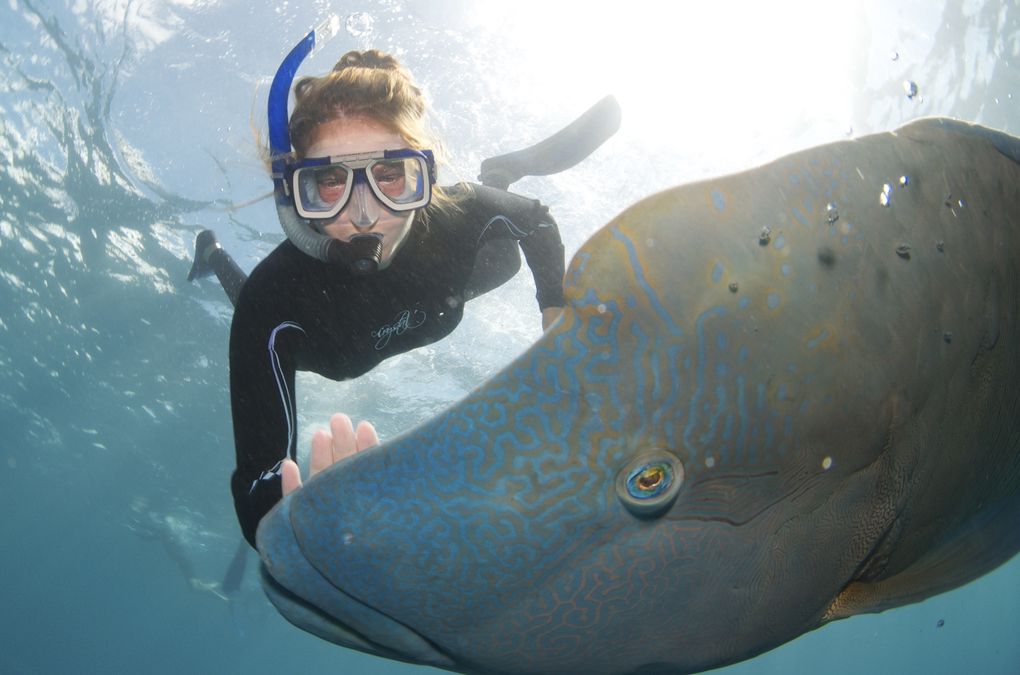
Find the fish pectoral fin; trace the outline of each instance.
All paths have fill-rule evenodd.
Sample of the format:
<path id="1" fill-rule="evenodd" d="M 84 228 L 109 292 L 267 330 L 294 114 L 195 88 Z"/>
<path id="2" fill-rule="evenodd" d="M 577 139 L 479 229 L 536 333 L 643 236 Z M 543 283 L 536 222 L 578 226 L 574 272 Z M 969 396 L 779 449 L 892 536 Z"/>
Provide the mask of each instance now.
<path id="1" fill-rule="evenodd" d="M 982 513 L 955 527 L 957 535 L 944 538 L 942 543 L 923 553 L 910 566 L 888 577 L 871 581 L 852 581 L 837 595 L 824 614 L 823 623 L 863 613 L 875 613 L 926 599 L 934 595 L 959 587 L 994 569 L 1010 559 L 1020 542 L 1020 530 L 1015 525 L 1015 513 L 1010 509 L 1003 509 L 995 514 Z"/>
<path id="2" fill-rule="evenodd" d="M 872 583 L 852 582 L 841 591 L 827 609 L 823 616 L 822 621 L 824 623 L 865 613 L 877 613 L 889 606 L 894 606 L 901 603 L 888 604 L 889 599 L 885 592 L 885 586 L 887 582 Z"/>
<path id="3" fill-rule="evenodd" d="M 969 574 L 961 578 L 960 571 L 952 561 L 944 560 L 937 564 L 915 565 L 892 577 L 876 582 L 852 582 L 839 594 L 826 611 L 822 621 L 826 622 L 866 613 L 876 613 L 922 600 L 965 583 L 978 575 Z"/>

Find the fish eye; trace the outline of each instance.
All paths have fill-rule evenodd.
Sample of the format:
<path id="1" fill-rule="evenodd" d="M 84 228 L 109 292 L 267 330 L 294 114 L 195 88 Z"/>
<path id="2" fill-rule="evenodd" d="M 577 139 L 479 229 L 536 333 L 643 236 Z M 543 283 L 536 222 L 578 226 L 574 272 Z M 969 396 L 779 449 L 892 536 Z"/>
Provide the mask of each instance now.
<path id="1" fill-rule="evenodd" d="M 634 515 L 643 518 L 656 517 L 665 513 L 677 498 L 685 477 L 684 464 L 670 451 L 663 449 L 655 449 L 631 459 L 618 473 L 616 487 L 618 497 L 626 508 Z"/>
<path id="2" fill-rule="evenodd" d="M 668 480 L 668 467 L 663 465 L 653 465 L 645 468 L 635 475 L 633 479 L 634 485 L 637 489 L 649 493 L 655 491 Z"/>

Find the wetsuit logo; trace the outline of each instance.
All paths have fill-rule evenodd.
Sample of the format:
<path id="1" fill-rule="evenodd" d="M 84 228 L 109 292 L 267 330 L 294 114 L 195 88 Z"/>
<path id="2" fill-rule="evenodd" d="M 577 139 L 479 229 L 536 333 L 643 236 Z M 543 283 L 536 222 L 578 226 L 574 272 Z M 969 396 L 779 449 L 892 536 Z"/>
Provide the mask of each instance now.
<path id="1" fill-rule="evenodd" d="M 378 339 L 375 345 L 375 350 L 380 350 L 386 347 L 394 335 L 398 336 L 409 330 L 413 330 L 425 323 L 427 317 L 426 313 L 420 310 L 403 310 L 397 317 L 394 323 L 383 326 L 376 330 L 372 331 L 371 336 Z"/>

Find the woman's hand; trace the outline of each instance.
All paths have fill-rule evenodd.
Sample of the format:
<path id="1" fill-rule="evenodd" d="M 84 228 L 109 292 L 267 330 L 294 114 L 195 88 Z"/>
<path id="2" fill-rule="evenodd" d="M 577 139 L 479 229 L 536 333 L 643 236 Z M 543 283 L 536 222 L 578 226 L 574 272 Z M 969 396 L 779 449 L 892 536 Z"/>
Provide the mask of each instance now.
<path id="1" fill-rule="evenodd" d="M 380 443 L 373 424 L 362 420 L 355 431 L 352 421 L 348 415 L 338 412 L 330 418 L 330 430 L 319 429 L 313 434 L 310 461 L 309 478 L 338 461 Z M 302 483 L 299 466 L 290 458 L 284 460 L 281 470 L 282 489 L 284 496 L 301 487 Z"/>

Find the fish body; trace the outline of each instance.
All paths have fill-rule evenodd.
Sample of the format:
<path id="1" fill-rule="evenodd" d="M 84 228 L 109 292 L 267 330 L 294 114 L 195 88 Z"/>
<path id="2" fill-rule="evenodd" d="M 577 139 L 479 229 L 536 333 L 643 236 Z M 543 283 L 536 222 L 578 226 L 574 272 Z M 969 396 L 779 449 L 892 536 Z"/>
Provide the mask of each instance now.
<path id="1" fill-rule="evenodd" d="M 438 417 L 382 445 L 335 465 L 279 504 L 258 528 L 264 587 L 282 614 L 298 626 L 338 644 L 391 658 L 469 673 L 690 673 L 750 658 L 835 619 L 897 607 L 960 586 L 1002 564 L 1020 550 L 1020 164 L 1020 139 L 948 119 L 923 119 L 894 131 L 803 150 L 752 170 L 666 190 L 632 205 L 595 234 L 575 255 L 565 275 L 567 305 L 562 319 L 505 369 Z"/>

